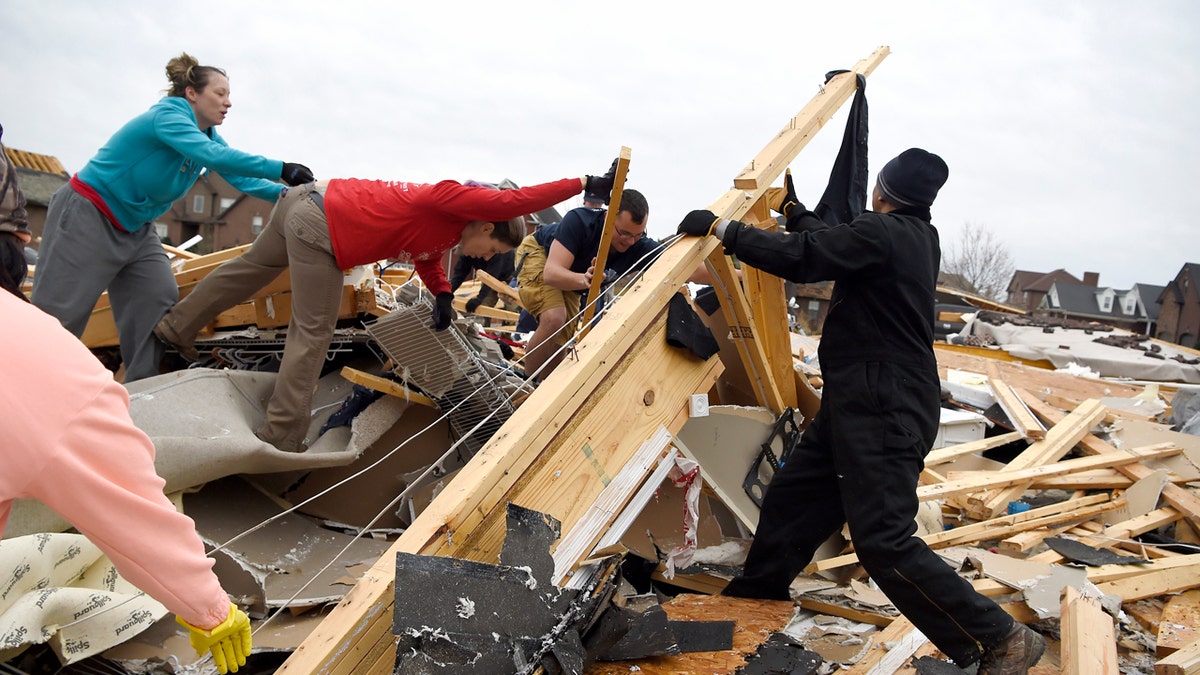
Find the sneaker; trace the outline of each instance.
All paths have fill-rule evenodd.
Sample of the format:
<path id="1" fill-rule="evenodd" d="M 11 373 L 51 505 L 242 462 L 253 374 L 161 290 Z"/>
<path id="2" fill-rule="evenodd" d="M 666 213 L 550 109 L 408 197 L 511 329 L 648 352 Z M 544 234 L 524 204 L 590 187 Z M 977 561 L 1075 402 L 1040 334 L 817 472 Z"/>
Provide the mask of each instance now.
<path id="1" fill-rule="evenodd" d="M 191 362 L 195 362 L 199 360 L 198 351 L 193 344 L 185 344 L 164 316 L 158 323 L 153 330 L 155 337 L 165 344 L 173 348 L 185 359 Z"/>
<path id="2" fill-rule="evenodd" d="M 979 664 L 977 675 L 1023 675 L 1039 661 L 1045 650 L 1045 639 L 1040 634 L 1021 623 L 1015 622 L 1013 627 L 1005 638 L 984 653 Z"/>

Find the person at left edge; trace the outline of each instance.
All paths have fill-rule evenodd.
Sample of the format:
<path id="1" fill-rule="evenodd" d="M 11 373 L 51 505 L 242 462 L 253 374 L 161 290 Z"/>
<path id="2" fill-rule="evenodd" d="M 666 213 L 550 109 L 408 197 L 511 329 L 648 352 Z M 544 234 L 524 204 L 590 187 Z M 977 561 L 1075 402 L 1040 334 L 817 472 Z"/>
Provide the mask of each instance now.
<path id="1" fill-rule="evenodd" d="M 203 65 L 185 53 L 168 61 L 166 71 L 170 86 L 166 96 L 118 130 L 77 175 L 51 196 L 31 299 L 42 310 L 56 317 L 70 332 L 81 338 L 100 294 L 107 289 L 118 333 L 126 383 L 156 375 L 163 348 L 153 337 L 153 327 L 178 298 L 178 287 L 153 223 L 189 190 L 204 169 L 214 170 L 240 191 L 274 203 L 286 188 L 273 180 L 280 179 L 292 186 L 313 181 L 312 171 L 302 165 L 275 160 L 234 149 L 216 132 L 231 108 L 229 79 L 222 69 Z"/>
<path id="2" fill-rule="evenodd" d="M 211 272 L 159 322 L 154 333 L 186 358 L 198 358 L 194 342 L 199 332 L 222 312 L 248 298 L 288 268 L 292 285 L 291 312 L 279 373 L 266 411 L 266 422 L 255 431 L 258 438 L 284 452 L 305 452 L 312 397 L 337 322 L 342 296 L 344 269 L 407 255 L 427 289 L 435 296 L 431 326 L 440 332 L 451 325 L 453 295 L 442 264 L 443 253 L 460 244 L 460 254 L 487 259 L 513 249 L 525 234 L 524 216 L 553 206 L 588 188 L 611 191 L 614 168 L 604 175 L 568 178 L 509 191 L 447 180 L 431 184 L 347 178 L 318 182 L 288 191 L 276 206 L 264 230 L 249 250 Z"/>

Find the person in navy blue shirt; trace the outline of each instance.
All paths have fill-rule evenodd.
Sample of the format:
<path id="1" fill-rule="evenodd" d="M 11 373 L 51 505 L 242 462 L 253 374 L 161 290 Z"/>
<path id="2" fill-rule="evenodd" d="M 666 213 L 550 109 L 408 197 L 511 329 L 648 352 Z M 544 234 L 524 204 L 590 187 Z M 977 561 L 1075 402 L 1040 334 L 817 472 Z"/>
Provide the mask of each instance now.
<path id="1" fill-rule="evenodd" d="M 525 239 L 517 251 L 518 286 L 523 306 L 538 322 L 538 327 L 528 341 L 524 365 L 526 374 L 543 379 L 556 367 L 561 358 L 559 350 L 575 334 L 575 319 L 580 311 L 582 293 L 589 289 L 595 271 L 594 267 L 607 212 L 596 202 L 585 198 L 585 206 L 569 211 L 559 223 L 543 226 Z M 605 267 L 618 276 L 637 266 L 645 267 L 656 258 L 659 244 L 647 236 L 648 203 L 638 190 L 626 189 L 622 193 Z"/>

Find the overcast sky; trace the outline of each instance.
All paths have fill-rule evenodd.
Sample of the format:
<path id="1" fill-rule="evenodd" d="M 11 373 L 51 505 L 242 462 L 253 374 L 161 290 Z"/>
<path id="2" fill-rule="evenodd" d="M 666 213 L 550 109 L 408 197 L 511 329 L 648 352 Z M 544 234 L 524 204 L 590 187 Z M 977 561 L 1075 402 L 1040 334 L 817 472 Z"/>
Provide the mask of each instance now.
<path id="1" fill-rule="evenodd" d="M 237 149 L 310 166 L 319 178 L 354 177 L 422 181 L 508 178 L 522 185 L 604 171 L 623 144 L 633 151 L 628 185 L 648 195 L 652 236 L 667 236 L 687 210 L 708 206 L 731 186 L 733 178 L 815 94 L 827 70 L 851 67 L 883 44 L 892 51 L 868 80 L 871 173 L 908 146 L 921 146 L 946 158 L 951 174 L 932 211 L 946 250 L 955 245 L 966 222 L 989 228 L 1009 250 L 1018 270 L 1099 272 L 1101 286 L 1165 285 L 1185 262 L 1200 262 L 1195 198 L 1200 152 L 1200 4 L 1191 1 L 973 2 L 633 2 L 495 1 L 403 2 L 215 1 L 191 4 L 110 0 L 0 0 L 4 37 L 0 42 L 0 115 L 6 146 L 58 157 L 70 173 L 77 171 L 120 126 L 159 99 L 166 86 L 164 64 L 183 50 L 230 73 L 233 108 L 219 132 Z M 814 204 L 824 188 L 845 123 L 844 108 L 792 164 L 801 200 Z"/>

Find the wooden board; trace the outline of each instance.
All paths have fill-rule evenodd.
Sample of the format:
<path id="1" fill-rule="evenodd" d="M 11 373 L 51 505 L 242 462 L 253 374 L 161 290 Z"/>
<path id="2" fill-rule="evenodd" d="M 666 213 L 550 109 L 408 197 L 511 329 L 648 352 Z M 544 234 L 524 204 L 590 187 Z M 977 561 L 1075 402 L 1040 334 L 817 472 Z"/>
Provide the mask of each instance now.
<path id="1" fill-rule="evenodd" d="M 1112 619 L 1104 612 L 1097 599 L 1082 596 L 1075 588 L 1068 586 L 1064 589 L 1061 611 L 1061 630 L 1062 634 L 1061 653 L 1063 675 L 1093 675 L 1118 672 L 1115 632 Z"/>

